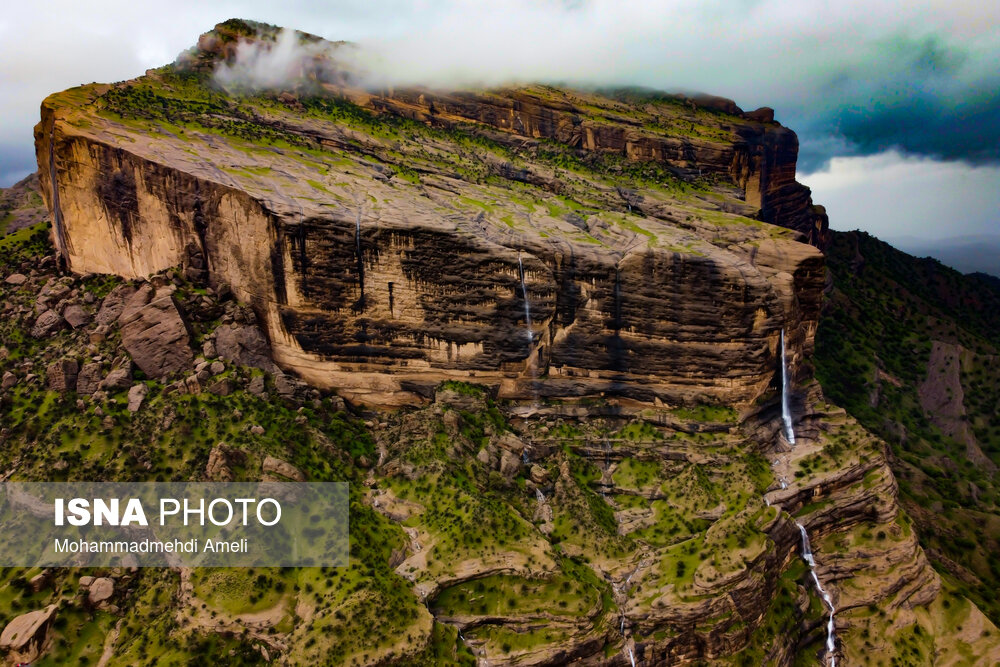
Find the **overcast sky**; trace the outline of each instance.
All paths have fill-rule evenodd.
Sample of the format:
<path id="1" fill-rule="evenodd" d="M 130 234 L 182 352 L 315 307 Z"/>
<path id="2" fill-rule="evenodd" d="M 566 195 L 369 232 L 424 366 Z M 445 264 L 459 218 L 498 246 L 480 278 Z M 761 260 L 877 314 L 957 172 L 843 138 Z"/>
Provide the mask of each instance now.
<path id="1" fill-rule="evenodd" d="M 493 84 L 533 80 L 597 85 L 636 84 L 668 90 L 701 91 L 733 98 L 742 108 L 775 107 L 777 119 L 800 135 L 799 179 L 814 188 L 814 199 L 828 208 L 834 229 L 866 229 L 888 240 L 1000 234 L 1000 2 L 976 0 L 887 2 L 843 0 L 833 3 L 808 0 L 687 0 L 668 2 L 613 0 L 507 0 L 503 2 L 364 0 L 297 1 L 226 0 L 207 3 L 188 0 L 144 4 L 133 0 L 52 0 L 40 3 L 9 3 L 0 17 L 0 186 L 35 170 L 31 130 L 38 117 L 38 104 L 47 94 L 86 82 L 123 80 L 170 61 L 216 23 L 231 17 L 250 18 L 360 43 L 375 67 L 395 82 L 420 82 L 434 85 Z"/>

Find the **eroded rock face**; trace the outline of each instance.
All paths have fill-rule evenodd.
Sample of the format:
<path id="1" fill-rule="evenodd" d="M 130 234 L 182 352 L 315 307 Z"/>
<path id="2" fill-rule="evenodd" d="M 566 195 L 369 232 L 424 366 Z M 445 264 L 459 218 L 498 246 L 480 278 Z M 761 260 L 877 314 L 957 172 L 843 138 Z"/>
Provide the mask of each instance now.
<path id="1" fill-rule="evenodd" d="M 55 244 L 71 269 L 143 277 L 172 266 L 187 268 L 253 306 L 266 330 L 261 334 L 237 322 L 221 329 L 212 347 L 222 357 L 268 369 L 265 341 L 278 367 L 362 403 L 389 407 L 427 402 L 441 380 L 475 378 L 501 396 L 533 405 L 546 398 L 572 402 L 597 397 L 615 399 L 628 409 L 691 402 L 752 403 L 774 384 L 779 332 L 783 326 L 794 358 L 811 350 L 823 283 L 822 256 L 808 241 L 821 246 L 825 226 L 795 176 L 796 136 L 761 113 L 747 115 L 720 100 L 618 98 L 539 87 L 460 95 L 407 89 L 375 97 L 331 83 L 318 105 L 349 105 L 357 122 L 304 115 L 300 103 L 265 119 L 252 108 L 240 109 L 294 143 L 330 155 L 319 162 L 297 150 L 246 151 L 240 138 L 214 134 L 211 146 L 141 129 L 93 112 L 96 99 L 131 89 L 93 86 L 45 101 L 36 141 L 43 192 L 55 212 Z M 188 368 L 187 336 L 168 296 L 140 291 L 144 314 L 125 307 L 122 332 L 138 366 L 154 378 Z M 96 321 L 110 318 L 124 297 L 124 289 L 105 298 Z M 406 123 L 406 132 L 387 140 L 375 126 Z M 138 82 L 170 95 L 162 75 L 151 74 Z M 574 162 L 569 170 L 544 155 L 546 145 Z M 197 125 L 217 121 L 196 115 L 185 119 Z M 202 59 L 226 56 L 207 50 Z M 469 135 L 482 144 L 468 149 Z"/>
<path id="2" fill-rule="evenodd" d="M 49 605 L 43 609 L 27 613 L 17 617 L 8 623 L 0 636 L 0 650 L 8 651 L 8 657 L 14 659 L 20 658 L 25 661 L 30 661 L 37 658 L 46 639 L 46 635 L 50 624 L 56 613 L 57 605 Z"/>
<path id="3" fill-rule="evenodd" d="M 301 482 L 306 480 L 305 476 L 298 468 L 287 462 L 268 455 L 263 462 L 264 481 L 296 481 Z"/>
<path id="4" fill-rule="evenodd" d="M 160 378 L 191 368 L 194 356 L 190 346 L 190 337 L 185 323 L 170 292 L 162 289 L 154 291 L 153 286 L 145 285 L 130 298 L 119 318 L 123 344 L 137 366 L 149 377 Z"/>

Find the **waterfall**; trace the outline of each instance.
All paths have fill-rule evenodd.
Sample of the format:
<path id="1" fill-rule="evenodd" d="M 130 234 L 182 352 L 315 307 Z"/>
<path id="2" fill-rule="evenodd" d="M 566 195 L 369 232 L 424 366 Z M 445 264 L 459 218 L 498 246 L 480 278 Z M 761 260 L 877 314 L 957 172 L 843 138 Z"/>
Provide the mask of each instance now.
<path id="1" fill-rule="evenodd" d="M 780 340 L 781 348 L 781 365 L 782 393 L 781 398 L 782 418 L 784 425 L 786 438 L 791 445 L 795 445 L 795 437 L 789 403 L 790 380 L 788 376 L 785 341 L 785 331 L 782 327 Z"/>
<path id="2" fill-rule="evenodd" d="M 536 490 L 536 498 L 539 505 L 543 505 L 546 501 L 546 498 L 544 494 L 540 489 L 536 487 L 535 492 Z"/>
<path id="3" fill-rule="evenodd" d="M 615 282 L 614 289 L 614 327 L 616 332 L 620 331 L 622 324 L 621 288 L 620 281 L 621 273 L 620 269 L 616 266 Z"/>
<path id="4" fill-rule="evenodd" d="M 628 651 L 631 664 L 632 667 L 635 667 L 636 664 L 633 652 L 631 648 L 628 648 Z"/>
<path id="5" fill-rule="evenodd" d="M 359 208 L 356 218 L 356 231 L 355 235 L 356 255 L 358 281 L 360 293 L 359 304 L 361 311 L 365 306 L 364 279 L 364 267 L 361 243 L 361 211 Z"/>
<path id="6" fill-rule="evenodd" d="M 525 277 L 525 273 L 522 261 L 521 253 L 519 251 L 518 255 L 519 275 L 521 288 L 522 292 L 526 331 L 527 338 L 530 344 L 533 340 L 531 315 L 530 310 L 530 304 L 527 291 Z"/>
<path id="7" fill-rule="evenodd" d="M 802 523 L 796 522 L 801 534 L 803 558 L 809 566 L 811 574 L 817 589 L 830 612 L 828 617 L 826 647 L 829 660 L 829 667 L 836 667 L 836 658 L 835 653 L 836 643 L 834 617 L 836 610 L 829 594 L 820 582 L 815 570 L 816 563 L 811 548 L 807 532 Z"/>

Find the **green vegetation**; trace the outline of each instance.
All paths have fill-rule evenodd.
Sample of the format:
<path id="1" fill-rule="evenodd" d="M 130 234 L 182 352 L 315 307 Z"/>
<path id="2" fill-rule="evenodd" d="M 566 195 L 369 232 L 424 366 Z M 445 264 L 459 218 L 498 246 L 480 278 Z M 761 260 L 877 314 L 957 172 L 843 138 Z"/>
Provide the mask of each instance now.
<path id="1" fill-rule="evenodd" d="M 1000 292 L 995 281 L 976 275 L 964 276 L 930 259 L 914 259 L 865 233 L 835 233 L 827 262 L 836 286 L 826 305 L 817 336 L 816 374 L 828 396 L 890 445 L 904 505 L 915 521 L 919 538 L 939 572 L 956 578 L 961 593 L 969 597 L 995 621 L 1000 621 L 1000 605 L 994 592 L 1000 588 L 1000 563 L 989 555 L 1000 551 L 1000 480 L 994 466 L 1000 463 L 1000 366 L 996 362 L 1000 350 Z M 949 392 L 962 391 L 965 415 L 953 424 L 967 423 L 976 446 L 994 465 L 985 465 L 970 458 L 968 443 L 941 416 L 927 413 L 921 406 L 921 386 L 927 381 L 947 384 Z M 953 362 L 946 358 L 931 368 L 933 341 L 961 347 L 965 351 Z"/>

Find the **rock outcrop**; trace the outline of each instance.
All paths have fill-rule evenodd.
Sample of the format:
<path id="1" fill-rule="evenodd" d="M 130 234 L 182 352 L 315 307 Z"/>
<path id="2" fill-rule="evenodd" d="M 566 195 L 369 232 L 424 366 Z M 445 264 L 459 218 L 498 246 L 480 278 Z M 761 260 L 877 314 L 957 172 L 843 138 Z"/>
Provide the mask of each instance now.
<path id="1" fill-rule="evenodd" d="M 191 368 L 193 364 L 193 352 L 190 346 L 190 337 L 185 323 L 170 292 L 166 290 L 155 290 L 151 285 L 146 285 L 130 297 L 119 317 L 123 345 L 137 366 L 149 377 L 160 378 Z"/>
<path id="2" fill-rule="evenodd" d="M 192 268 L 255 307 L 277 364 L 317 386 L 336 387 L 345 397 L 380 406 L 422 403 L 441 380 L 475 378 L 506 397 L 534 404 L 540 398 L 569 401 L 608 396 L 632 407 L 710 401 L 750 405 L 773 384 L 778 332 L 785 326 L 795 356 L 810 352 L 823 282 L 822 256 L 804 241 L 822 245 L 823 225 L 794 176 L 797 145 L 794 133 L 759 114 L 743 115 L 735 105 L 654 95 L 577 93 L 538 86 L 470 95 L 405 89 L 378 96 L 319 79 L 319 93 L 264 112 L 249 99 L 220 97 L 212 115 L 185 106 L 180 76 L 196 76 L 210 92 L 208 68 L 224 55 L 206 47 L 184 73 L 171 69 L 115 86 L 88 86 L 47 99 L 35 134 L 43 192 L 54 213 L 56 246 L 71 270 L 143 277 L 172 266 Z M 158 293 L 143 315 L 123 328 L 127 347 L 148 376 L 183 370 L 188 362 L 184 333 L 167 297 Z M 190 130 L 184 137 L 145 131 L 155 109 L 132 104 L 139 89 L 168 98 Z M 255 365 L 265 359 L 258 336 L 237 328 L 220 332 L 219 354 Z M 219 117 L 246 118 L 252 133 L 274 134 L 293 147 L 248 149 Z M 172 352 L 154 360 L 150 340 L 166 337 Z M 103 322 L 114 303 L 109 296 L 96 319 Z"/>
<path id="3" fill-rule="evenodd" d="M 38 656 L 46 640 L 49 627 L 56 614 L 57 605 L 49 605 L 43 609 L 26 613 L 15 618 L 8 623 L 0 636 L 0 650 L 6 651 L 9 659 L 18 659 L 29 662 Z"/>

